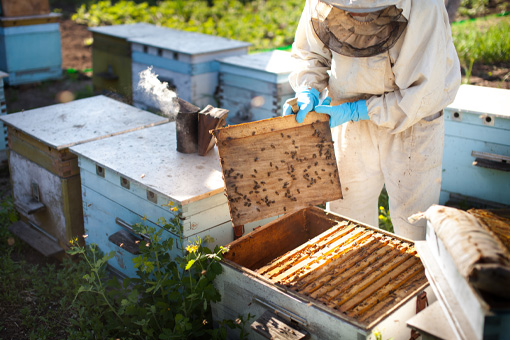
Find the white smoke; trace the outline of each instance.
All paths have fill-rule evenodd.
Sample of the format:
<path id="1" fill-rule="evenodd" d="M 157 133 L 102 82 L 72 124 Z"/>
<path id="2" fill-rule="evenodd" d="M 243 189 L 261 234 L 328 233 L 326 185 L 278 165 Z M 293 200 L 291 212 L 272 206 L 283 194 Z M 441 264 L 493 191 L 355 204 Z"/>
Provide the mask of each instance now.
<path id="1" fill-rule="evenodd" d="M 139 73 L 139 77 L 138 88 L 144 97 L 146 103 L 157 108 L 166 116 L 174 120 L 179 110 L 179 106 L 176 93 L 168 89 L 168 82 L 162 82 L 158 79 L 158 75 L 153 72 L 152 66 Z"/>

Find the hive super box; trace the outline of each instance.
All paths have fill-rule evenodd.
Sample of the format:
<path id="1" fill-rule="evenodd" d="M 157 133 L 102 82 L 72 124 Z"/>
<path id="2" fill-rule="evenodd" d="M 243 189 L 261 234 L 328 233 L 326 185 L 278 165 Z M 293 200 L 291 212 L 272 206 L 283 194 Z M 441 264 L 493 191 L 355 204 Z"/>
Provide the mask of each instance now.
<path id="1" fill-rule="evenodd" d="M 137 24 L 114 25 L 88 28 L 92 32 L 93 42 L 92 57 L 93 73 L 92 82 L 95 90 L 100 91 L 115 92 L 125 97 L 128 101 L 132 101 L 132 74 L 131 45 L 128 41 L 129 38 L 148 36 L 159 36 L 165 29 L 155 25 L 144 23 L 135 23 Z"/>
<path id="2" fill-rule="evenodd" d="M 168 119 L 133 107 L 104 96 L 97 96 L 88 98 L 12 114 L 0 117 L 7 126 L 8 130 L 9 150 L 8 154 L 14 202 L 15 207 L 21 215 L 21 221 L 10 228 L 14 233 L 45 255 L 52 255 L 60 252 L 68 245 L 70 240 L 83 235 L 83 215 L 79 169 L 77 157 L 69 151 L 69 147 L 158 124 L 167 123 Z"/>
<path id="3" fill-rule="evenodd" d="M 60 14 L 52 13 L 45 15 L 14 17 L 0 17 L 0 70 L 7 72 L 9 75 L 6 81 L 9 85 L 16 85 L 54 79 L 61 77 L 62 69 L 61 42 L 60 37 L 59 20 Z"/>
<path id="4" fill-rule="evenodd" d="M 452 202 L 465 201 L 469 204 L 485 204 L 489 207 L 498 207 L 510 205 L 510 90 L 492 88 L 469 85 L 461 85 L 454 102 L 445 109 L 445 134 L 440 204 L 444 204 L 448 201 Z"/>
<path id="5" fill-rule="evenodd" d="M 157 126 L 89 143 L 71 147 L 71 152 L 78 155 L 82 188 L 85 222 L 86 243 L 96 243 L 103 252 L 115 251 L 115 257 L 109 261 L 110 266 L 119 273 L 126 276 L 134 277 L 136 273 L 132 260 L 137 254 L 136 236 L 131 229 L 132 224 L 141 223 L 143 217 L 148 225 L 159 229 L 158 220 L 163 217 L 170 222 L 178 212 L 183 229 L 182 235 L 168 231 L 164 232 L 163 237 L 176 239 L 172 255 L 182 255 L 180 246 L 181 240 L 185 246 L 199 236 L 207 247 L 213 249 L 215 245 L 225 245 L 233 240 L 234 236 L 226 198 L 224 194 L 224 185 L 216 147 L 205 156 L 177 152 L 175 121 L 167 124 Z M 266 219 L 262 221 L 246 224 L 245 229 L 249 233 L 254 227 L 270 221 Z M 178 208 L 177 212 L 171 212 L 168 203 Z"/>
<path id="6" fill-rule="evenodd" d="M 220 107 L 229 109 L 228 124 L 234 124 L 270 118 L 282 115 L 282 107 L 286 100 L 295 96 L 295 92 L 291 87 L 288 80 L 288 76 L 297 64 L 289 52 L 276 50 L 274 51 L 229 57 L 218 60 L 220 64 L 219 75 L 219 89 Z"/>
<path id="7" fill-rule="evenodd" d="M 174 90 L 180 98 L 200 107 L 215 103 L 215 93 L 217 89 L 219 64 L 216 59 L 231 56 L 247 54 L 249 43 L 224 38 L 211 35 L 182 31 L 166 28 L 162 34 L 140 37 L 135 37 L 128 39 L 132 46 L 133 101 L 135 105 L 144 108 L 160 109 L 158 103 L 150 96 L 145 96 L 143 91 L 137 88 L 140 72 L 152 67 L 154 73 L 158 75 L 159 80 L 167 82 L 170 89 Z"/>

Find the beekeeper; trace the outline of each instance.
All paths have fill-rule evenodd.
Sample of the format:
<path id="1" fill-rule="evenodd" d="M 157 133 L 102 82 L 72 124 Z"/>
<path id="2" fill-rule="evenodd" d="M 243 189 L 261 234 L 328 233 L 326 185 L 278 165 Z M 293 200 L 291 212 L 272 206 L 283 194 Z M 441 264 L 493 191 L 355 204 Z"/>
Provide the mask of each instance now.
<path id="1" fill-rule="evenodd" d="M 408 217 L 417 212 L 424 211 L 439 200 L 444 136 L 443 108 L 453 101 L 460 84 L 460 65 L 452 40 L 448 16 L 442 0 L 307 0 L 297 30 L 292 50 L 293 57 L 299 60 L 299 66 L 289 75 L 290 84 L 296 92 L 300 109 L 295 118 L 301 123 L 310 110 L 330 115 L 330 119 L 343 194 L 343 199 L 327 203 L 329 210 L 374 226 L 378 226 L 378 198 L 384 185 L 388 191 L 390 214 L 396 234 L 416 240 L 425 238 L 425 225 L 409 224 Z M 286 104 L 283 114 L 292 114 L 292 109 Z M 326 92 L 329 96 L 321 101 Z"/>

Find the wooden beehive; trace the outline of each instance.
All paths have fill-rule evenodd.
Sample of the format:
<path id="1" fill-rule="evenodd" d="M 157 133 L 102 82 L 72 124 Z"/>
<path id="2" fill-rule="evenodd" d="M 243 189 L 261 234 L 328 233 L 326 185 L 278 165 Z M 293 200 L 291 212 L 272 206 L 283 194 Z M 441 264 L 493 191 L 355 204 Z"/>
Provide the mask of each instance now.
<path id="1" fill-rule="evenodd" d="M 31 17 L 18 17 L 12 18 L 0 17 L 0 69 L 10 74 L 5 81 L 10 85 L 16 85 L 60 78 L 62 74 L 62 62 L 60 32 L 58 19 L 61 15 L 52 13 L 35 18 Z"/>
<path id="2" fill-rule="evenodd" d="M 135 37 L 128 40 L 132 45 L 133 100 L 135 105 L 144 108 L 159 109 L 157 103 L 135 86 L 140 80 L 139 73 L 145 70 L 149 67 L 153 67 L 153 72 L 158 75 L 158 79 L 163 82 L 167 82 L 169 87 L 176 92 L 179 97 L 199 107 L 204 107 L 213 102 L 218 83 L 218 75 L 219 65 L 216 59 L 231 56 L 246 54 L 251 44 L 215 36 L 166 28 L 162 34 L 142 37 Z"/>
<path id="3" fill-rule="evenodd" d="M 445 135 L 440 204 L 451 204 L 460 203 L 486 206 L 496 208 L 510 205 L 510 104 L 510 90 L 491 88 L 469 85 L 461 85 L 454 102 L 445 109 Z"/>
<path id="4" fill-rule="evenodd" d="M 21 112 L 0 117 L 7 126 L 8 132 L 10 173 L 13 191 L 14 204 L 23 220 L 12 226 L 10 230 L 45 255 L 52 255 L 61 251 L 67 247 L 70 240 L 83 235 L 83 213 L 78 158 L 69 151 L 69 147 L 147 127 L 168 122 L 168 119 L 130 106 L 104 96 L 98 96 Z"/>
<path id="5" fill-rule="evenodd" d="M 79 158 L 84 206 L 86 243 L 96 243 L 103 252 L 115 251 L 116 255 L 109 263 L 112 268 L 122 275 L 133 277 L 137 275 L 132 260 L 137 254 L 136 240 L 141 240 L 128 231 L 131 225 L 142 222 L 159 229 L 159 219 L 163 217 L 168 221 L 173 220 L 175 214 L 180 214 L 180 221 L 183 227 L 182 235 L 164 230 L 164 237 L 176 239 L 172 255 L 182 255 L 181 241 L 185 247 L 196 238 L 201 238 L 204 245 L 212 248 L 216 245 L 224 245 L 234 240 L 227 202 L 223 192 L 223 182 L 216 148 L 203 157 L 196 153 L 186 154 L 177 151 L 176 130 L 176 122 L 166 124 L 117 136 L 111 138 L 76 146 L 70 148 Z M 248 231 L 270 220 L 266 219 L 261 222 L 254 222 L 245 226 Z M 169 210 L 168 203 L 179 209 L 175 213 Z"/>
<path id="6" fill-rule="evenodd" d="M 420 313 L 408 323 L 425 335 L 434 334 L 440 338 L 469 340 L 474 339 L 507 339 L 508 335 L 506 328 L 510 319 L 510 304 L 508 287 L 510 268 L 509 263 L 510 259 L 507 239 L 510 226 L 508 209 L 505 218 L 479 210 L 466 212 L 449 207 L 433 206 L 425 214 L 427 221 L 426 241 L 416 241 L 416 248 L 423 262 L 429 282 L 438 299 L 435 308 L 435 317 L 442 320 L 443 325 L 430 321 L 432 316 Z M 453 233 L 454 237 L 447 237 L 447 233 Z M 501 230 L 505 234 L 498 234 Z"/>
<path id="7" fill-rule="evenodd" d="M 228 124 L 235 124 L 281 116 L 283 106 L 286 100 L 296 96 L 288 81 L 288 76 L 297 65 L 290 52 L 276 50 L 269 52 L 255 53 L 247 55 L 224 58 L 220 59 L 219 80 L 220 106 L 230 110 Z"/>
<path id="8" fill-rule="evenodd" d="M 290 329 L 307 335 L 312 339 L 374 339 L 373 331 L 381 331 L 383 338 L 409 339 L 410 330 L 406 328 L 406 321 L 416 313 L 416 297 L 425 290 L 432 299 L 423 266 L 414 249 L 413 242 L 335 214 L 328 213 L 318 207 L 310 207 L 283 216 L 229 244 L 230 249 L 222 263 L 224 271 L 217 279 L 216 285 L 222 296 L 222 301 L 214 305 L 213 312 L 215 320 L 251 315 L 257 319 L 252 325 L 251 339 L 257 338 L 256 334 L 274 331 L 272 323 L 264 323 L 268 313 L 274 314 L 272 318 L 281 320 Z"/>
<path id="9" fill-rule="evenodd" d="M 49 14 L 50 12 L 49 0 L 1 0 L 2 10 L 1 14 L 5 17 L 33 16 Z"/>
<path id="10" fill-rule="evenodd" d="M 92 56 L 93 74 L 92 80 L 95 91 L 102 91 L 113 92 L 122 95 L 128 102 L 132 102 L 132 94 L 133 90 L 132 81 L 132 72 L 131 45 L 128 41 L 129 38 L 148 36 L 160 36 L 164 28 L 155 25 L 144 23 L 138 23 L 134 24 L 114 25 L 108 26 L 92 27 L 88 30 L 92 32 L 93 42 Z"/>

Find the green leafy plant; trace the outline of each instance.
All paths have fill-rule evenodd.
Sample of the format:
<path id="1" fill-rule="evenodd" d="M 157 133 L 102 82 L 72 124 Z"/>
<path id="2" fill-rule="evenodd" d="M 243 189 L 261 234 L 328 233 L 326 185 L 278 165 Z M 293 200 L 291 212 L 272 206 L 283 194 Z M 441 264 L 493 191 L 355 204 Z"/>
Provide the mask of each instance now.
<path id="1" fill-rule="evenodd" d="M 394 232 L 394 231 L 389 211 L 388 194 L 385 188 L 384 188 L 381 193 L 379 197 L 378 204 L 379 202 L 379 228 L 390 232 Z"/>
<path id="2" fill-rule="evenodd" d="M 132 260 L 137 270 L 137 277 L 120 280 L 116 278 L 107 279 L 105 268 L 108 260 L 114 257 L 114 252 L 102 255 L 97 246 L 83 247 L 74 241 L 69 254 L 81 256 L 89 266 L 91 272 L 83 276 L 84 282 L 79 289 L 75 301 L 82 315 L 75 322 L 80 329 L 90 329 L 91 334 L 102 338 L 179 339 L 206 339 L 223 338 L 226 334 L 226 327 L 239 328 L 243 334 L 245 319 L 239 318 L 240 322 L 230 321 L 221 322 L 219 329 L 213 329 L 210 307 L 211 302 L 218 302 L 221 297 L 213 284 L 214 278 L 223 271 L 219 262 L 228 248 L 217 247 L 212 251 L 202 245 L 202 241 L 198 239 L 187 245 L 183 244 L 182 237 L 178 237 L 179 247 L 182 251 L 181 256 L 172 256 L 171 252 L 175 245 L 173 238 L 164 238 L 165 229 L 182 236 L 182 227 L 176 207 L 169 207 L 175 214 L 170 222 L 161 217 L 161 229 L 147 225 L 144 221 L 132 227 L 135 232 L 149 237 L 139 242 L 140 254 Z M 90 308 L 94 311 L 93 317 L 83 317 Z"/>

